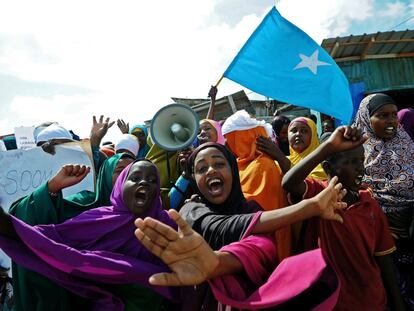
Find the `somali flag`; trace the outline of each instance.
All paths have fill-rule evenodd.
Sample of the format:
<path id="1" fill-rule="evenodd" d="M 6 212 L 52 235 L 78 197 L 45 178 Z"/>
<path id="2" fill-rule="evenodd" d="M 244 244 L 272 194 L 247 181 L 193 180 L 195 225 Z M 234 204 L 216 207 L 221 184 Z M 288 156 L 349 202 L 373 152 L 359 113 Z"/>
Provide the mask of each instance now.
<path id="1" fill-rule="evenodd" d="M 223 75 L 257 93 L 287 103 L 312 109 L 348 122 L 352 119 L 353 105 L 347 78 L 326 51 L 321 47 L 303 31 L 282 17 L 278 11 L 273 7 L 239 52 Z"/>

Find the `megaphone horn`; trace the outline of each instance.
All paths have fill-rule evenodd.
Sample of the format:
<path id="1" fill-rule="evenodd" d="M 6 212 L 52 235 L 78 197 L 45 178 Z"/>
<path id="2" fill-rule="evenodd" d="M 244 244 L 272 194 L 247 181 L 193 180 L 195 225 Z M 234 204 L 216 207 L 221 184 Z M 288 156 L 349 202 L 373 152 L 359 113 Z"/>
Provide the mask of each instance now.
<path id="1" fill-rule="evenodd" d="M 155 114 L 151 122 L 150 133 L 153 142 L 161 148 L 168 151 L 174 151 L 186 148 L 187 147 L 192 144 L 197 135 L 199 127 L 199 118 L 195 111 L 188 106 L 182 104 L 174 103 L 163 107 Z"/>

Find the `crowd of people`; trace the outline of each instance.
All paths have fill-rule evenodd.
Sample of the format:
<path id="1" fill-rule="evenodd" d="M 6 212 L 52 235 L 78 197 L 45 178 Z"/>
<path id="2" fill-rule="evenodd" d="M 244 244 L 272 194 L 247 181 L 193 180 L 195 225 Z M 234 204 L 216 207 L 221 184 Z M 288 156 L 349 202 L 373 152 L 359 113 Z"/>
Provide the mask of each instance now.
<path id="1" fill-rule="evenodd" d="M 12 260 L 12 279 L 4 277 L 0 302 L 5 310 L 226 310 L 234 309 L 249 310 L 414 310 L 414 109 L 399 110 L 393 99 L 385 94 L 371 94 L 362 100 L 352 125 L 335 127 L 331 119 L 323 121 L 321 137 L 314 121 L 306 116 L 290 119 L 285 116 L 276 116 L 271 124 L 258 120 L 244 111 L 238 111 L 224 120 L 213 120 L 217 88 L 210 89 L 211 103 L 206 119 L 201 120 L 197 139 L 184 149 L 168 152 L 153 142 L 146 125 L 129 126 L 123 119 L 116 122 L 122 136 L 117 142 L 103 141 L 107 132 L 115 123 L 108 118 L 94 118 L 89 139 L 92 151 L 93 167 L 69 163 L 32 193 L 14 202 L 8 212 L 0 211 L 0 247 Z M 34 129 L 35 142 L 46 152 L 53 153 L 55 146 L 80 138 L 55 122 L 44 122 Z M 64 198 L 61 190 L 80 183 L 92 170 L 96 172 L 95 192 L 83 191 Z M 0 142 L 1 151 L 13 149 L 13 138 Z"/>

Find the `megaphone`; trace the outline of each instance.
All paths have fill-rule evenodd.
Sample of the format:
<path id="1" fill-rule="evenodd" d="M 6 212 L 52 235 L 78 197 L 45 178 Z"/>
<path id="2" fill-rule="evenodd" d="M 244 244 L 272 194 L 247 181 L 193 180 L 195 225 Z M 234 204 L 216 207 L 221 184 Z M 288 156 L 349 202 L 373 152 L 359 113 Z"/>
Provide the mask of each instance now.
<path id="1" fill-rule="evenodd" d="M 183 104 L 175 103 L 163 107 L 155 114 L 151 122 L 150 133 L 153 142 L 161 148 L 168 151 L 174 151 L 186 148 L 187 147 L 192 144 L 198 133 L 199 125 L 199 118 L 193 109 Z"/>

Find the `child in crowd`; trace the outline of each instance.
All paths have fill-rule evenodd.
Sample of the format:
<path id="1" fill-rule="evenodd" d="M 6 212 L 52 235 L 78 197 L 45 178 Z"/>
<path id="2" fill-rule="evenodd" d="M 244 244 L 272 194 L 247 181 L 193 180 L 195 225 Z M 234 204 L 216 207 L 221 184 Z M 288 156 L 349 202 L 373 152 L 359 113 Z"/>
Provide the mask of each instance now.
<path id="1" fill-rule="evenodd" d="M 347 127 L 343 126 L 337 129 L 326 142 L 322 144 L 288 172 L 283 179 L 282 185 L 289 193 L 291 200 L 299 200 L 313 197 L 327 187 L 327 181 L 321 181 L 312 177 L 307 177 L 317 164 L 322 163 L 323 167 L 330 179 L 336 175 L 348 193 L 342 200 L 349 206 L 344 210 L 338 211 L 338 217 L 342 217 L 342 224 L 335 222 L 329 222 L 319 219 L 310 220 L 302 229 L 306 246 L 319 244 L 337 273 L 341 282 L 341 288 L 336 310 L 385 310 L 388 304 L 394 310 L 405 310 L 397 284 L 390 255 L 395 249 L 394 242 L 389 231 L 387 221 L 377 201 L 373 198 L 369 189 L 364 188 L 361 184 L 364 172 L 364 151 L 362 145 L 365 140 L 356 128 Z"/>

